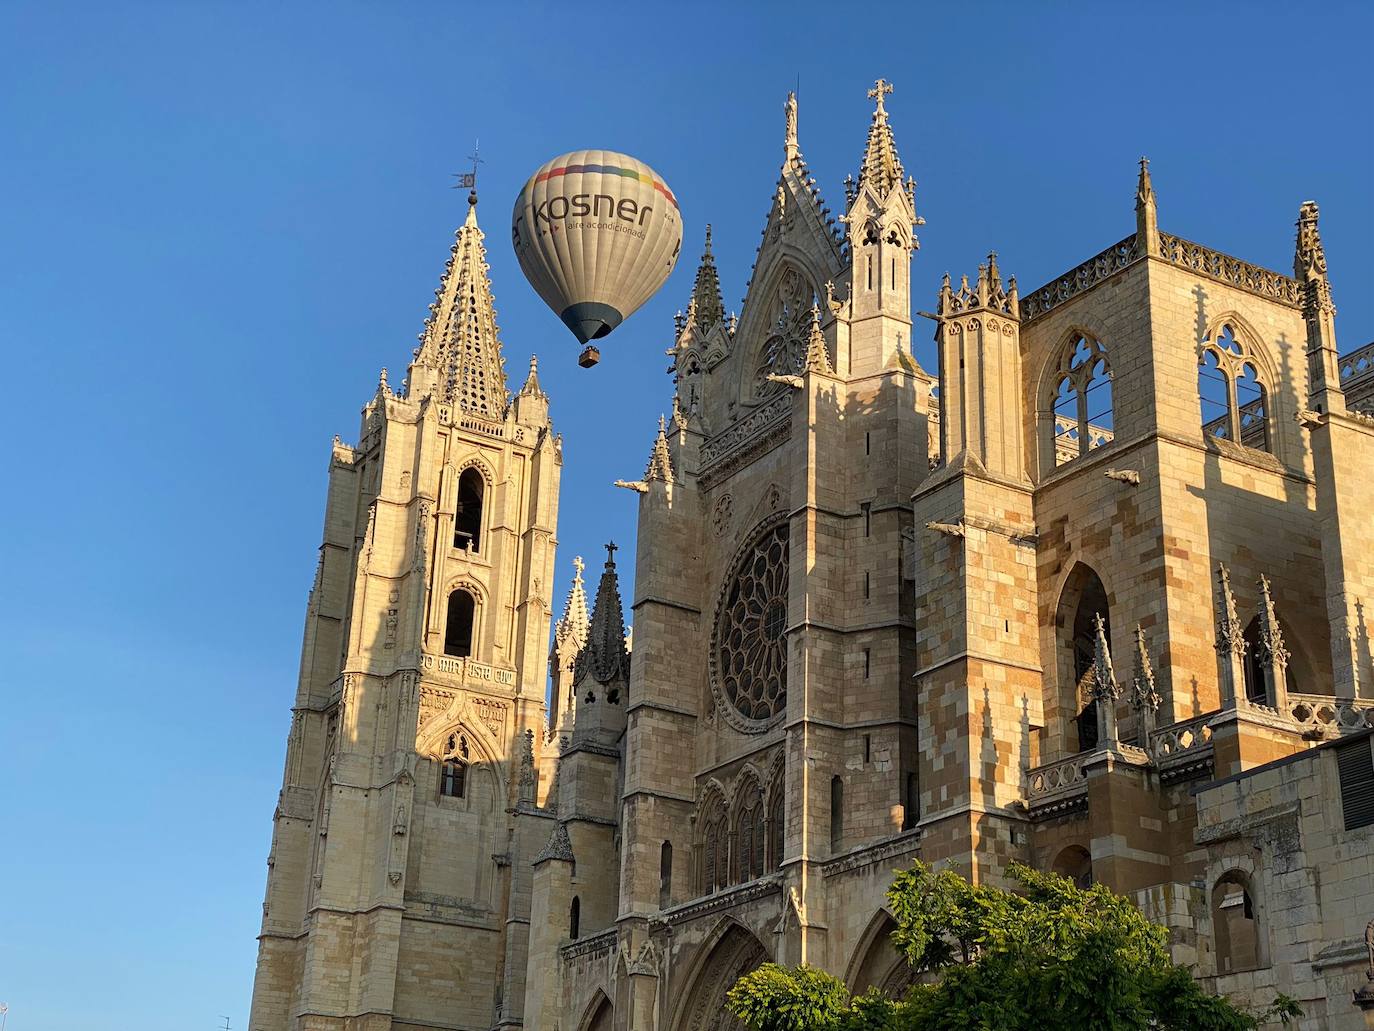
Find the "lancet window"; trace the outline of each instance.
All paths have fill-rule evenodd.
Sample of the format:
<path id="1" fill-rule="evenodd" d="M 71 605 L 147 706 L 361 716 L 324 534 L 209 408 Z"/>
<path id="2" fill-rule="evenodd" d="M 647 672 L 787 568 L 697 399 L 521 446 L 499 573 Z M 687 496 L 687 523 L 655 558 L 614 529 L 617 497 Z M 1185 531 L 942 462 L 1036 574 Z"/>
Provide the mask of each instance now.
<path id="1" fill-rule="evenodd" d="M 742 791 L 736 804 L 735 831 L 736 880 L 742 883 L 754 879 L 764 874 L 765 825 L 761 792 L 757 783 L 751 778 Z"/>
<path id="2" fill-rule="evenodd" d="M 475 468 L 469 467 L 459 477 L 455 510 L 454 529 L 454 547 L 475 552 L 480 551 L 481 545 L 485 481 L 481 473 Z"/>
<path id="3" fill-rule="evenodd" d="M 457 657 L 466 657 L 472 654 L 473 632 L 475 612 L 475 600 L 472 594 L 460 588 L 449 593 L 445 631 L 444 654 Z"/>

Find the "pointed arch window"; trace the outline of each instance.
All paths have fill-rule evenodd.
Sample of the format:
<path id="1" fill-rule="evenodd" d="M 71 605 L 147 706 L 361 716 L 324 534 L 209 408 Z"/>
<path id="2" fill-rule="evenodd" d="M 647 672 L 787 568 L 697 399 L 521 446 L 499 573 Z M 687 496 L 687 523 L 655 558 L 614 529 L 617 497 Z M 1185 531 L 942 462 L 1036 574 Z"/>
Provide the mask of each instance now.
<path id="1" fill-rule="evenodd" d="M 672 903 L 672 873 L 673 849 L 670 841 L 664 840 L 661 845 L 660 856 L 660 878 L 659 905 L 661 909 L 666 908 Z"/>
<path id="2" fill-rule="evenodd" d="M 475 612 L 475 600 L 472 594 L 460 587 L 449 594 L 445 628 L 444 651 L 446 655 L 458 657 L 469 657 L 472 653 L 473 635 Z"/>
<path id="3" fill-rule="evenodd" d="M 717 795 L 705 809 L 701 865 L 701 888 L 704 893 L 714 892 L 729 885 L 729 823 L 723 800 Z"/>
<path id="4" fill-rule="evenodd" d="M 1202 341 L 1199 350 L 1198 390 L 1203 437 L 1231 441 L 1256 450 L 1271 451 L 1269 387 L 1260 373 L 1254 350 L 1242 342 L 1230 324 L 1222 324 Z"/>
<path id="5" fill-rule="evenodd" d="M 469 467 L 460 475 L 457 490 L 454 525 L 454 548 L 479 552 L 481 547 L 483 512 L 486 483 L 481 473 L 474 467 Z"/>
<path id="6" fill-rule="evenodd" d="M 775 782 L 771 791 L 771 795 L 768 822 L 768 869 L 775 871 L 781 869 L 784 857 L 785 837 L 785 795 L 782 777 L 780 775 Z"/>
<path id="7" fill-rule="evenodd" d="M 1064 347 L 1051 383 L 1054 392 L 1051 399 L 1052 415 L 1047 427 L 1047 450 L 1052 449 L 1054 467 L 1061 466 L 1110 443 L 1114 438 L 1113 378 L 1105 346 L 1094 337 L 1079 333 Z"/>
<path id="8" fill-rule="evenodd" d="M 574 940 L 578 939 L 580 932 L 580 896 L 574 896 L 570 905 L 569 920 L 569 935 L 570 939 Z"/>
<path id="9" fill-rule="evenodd" d="M 440 766 L 440 796 L 460 799 L 466 797 L 467 777 L 469 762 L 469 746 L 465 735 L 460 732 L 450 736 L 446 744 Z"/>
<path id="10" fill-rule="evenodd" d="M 744 882 L 755 879 L 764 873 L 765 826 L 763 817 L 762 794 L 757 783 L 750 780 L 738 800 L 735 821 L 735 873 L 737 882 Z"/>

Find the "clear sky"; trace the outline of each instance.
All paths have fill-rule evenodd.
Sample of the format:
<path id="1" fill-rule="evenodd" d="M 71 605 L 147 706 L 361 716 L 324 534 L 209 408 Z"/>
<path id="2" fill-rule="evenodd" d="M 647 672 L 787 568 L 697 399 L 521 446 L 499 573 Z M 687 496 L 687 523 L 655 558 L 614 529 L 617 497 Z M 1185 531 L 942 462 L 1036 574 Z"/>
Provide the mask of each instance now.
<path id="1" fill-rule="evenodd" d="M 0 721 L 0 1000 L 10 1003 L 8 1030 L 210 1031 L 224 1014 L 246 1029 L 271 815 L 279 782 L 306 595 L 315 564 L 331 436 L 357 440 L 358 413 L 385 364 L 398 384 L 465 205 L 448 184 L 480 137 L 482 220 L 513 388 L 534 351 L 566 446 L 560 526 L 559 605 L 577 552 L 598 569 L 601 542 L 617 539 L 628 591 L 636 503 L 609 483 L 642 473 L 658 414 L 668 408 L 672 312 L 685 306 L 706 220 L 713 223 L 727 306 L 738 309 L 781 160 L 784 93 L 799 84 L 801 145 L 832 209 L 862 154 L 874 78 L 891 79 L 890 116 L 925 219 L 912 286 L 932 303 L 942 271 L 970 272 L 991 247 L 1028 290 L 1131 232 L 1137 157 L 1151 156 L 1163 229 L 1275 269 L 1290 271 L 1299 203 L 1320 202 L 1343 351 L 1374 338 L 1370 41 L 1374 23 L 1369 4 L 684 4 L 671 13 L 659 5 L 412 3 L 4 3 L 0 4 L 0 344 L 12 377 L 0 624 L 5 653 Z M 579 371 L 574 341 L 522 280 L 507 240 L 514 192 L 545 158 L 582 146 L 624 150 L 649 161 L 677 192 L 686 222 L 684 257 L 663 292 L 608 340 L 598 369 Z"/>

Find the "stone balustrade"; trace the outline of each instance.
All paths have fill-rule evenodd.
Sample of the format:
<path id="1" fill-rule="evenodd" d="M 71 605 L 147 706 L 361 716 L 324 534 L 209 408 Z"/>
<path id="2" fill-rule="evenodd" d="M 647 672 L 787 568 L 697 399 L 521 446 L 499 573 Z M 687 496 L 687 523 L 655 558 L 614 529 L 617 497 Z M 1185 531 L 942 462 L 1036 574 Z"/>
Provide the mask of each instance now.
<path id="1" fill-rule="evenodd" d="M 1319 738 L 1339 736 L 1374 727 L 1374 700 L 1367 699 L 1337 698 L 1329 696 L 1289 693 L 1286 715 L 1304 728 L 1304 737 Z"/>

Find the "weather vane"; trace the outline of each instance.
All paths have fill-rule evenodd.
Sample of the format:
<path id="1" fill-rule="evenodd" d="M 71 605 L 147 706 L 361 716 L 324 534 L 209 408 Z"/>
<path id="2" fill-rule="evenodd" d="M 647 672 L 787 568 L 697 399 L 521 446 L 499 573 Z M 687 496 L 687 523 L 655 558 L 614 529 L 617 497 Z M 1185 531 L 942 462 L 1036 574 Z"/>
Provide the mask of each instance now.
<path id="1" fill-rule="evenodd" d="M 483 162 L 479 155 L 479 140 L 475 140 L 473 153 L 468 157 L 472 164 L 472 172 L 454 173 L 453 177 L 459 181 L 451 188 L 458 189 L 470 189 L 475 190 L 477 175 L 477 165 Z"/>

